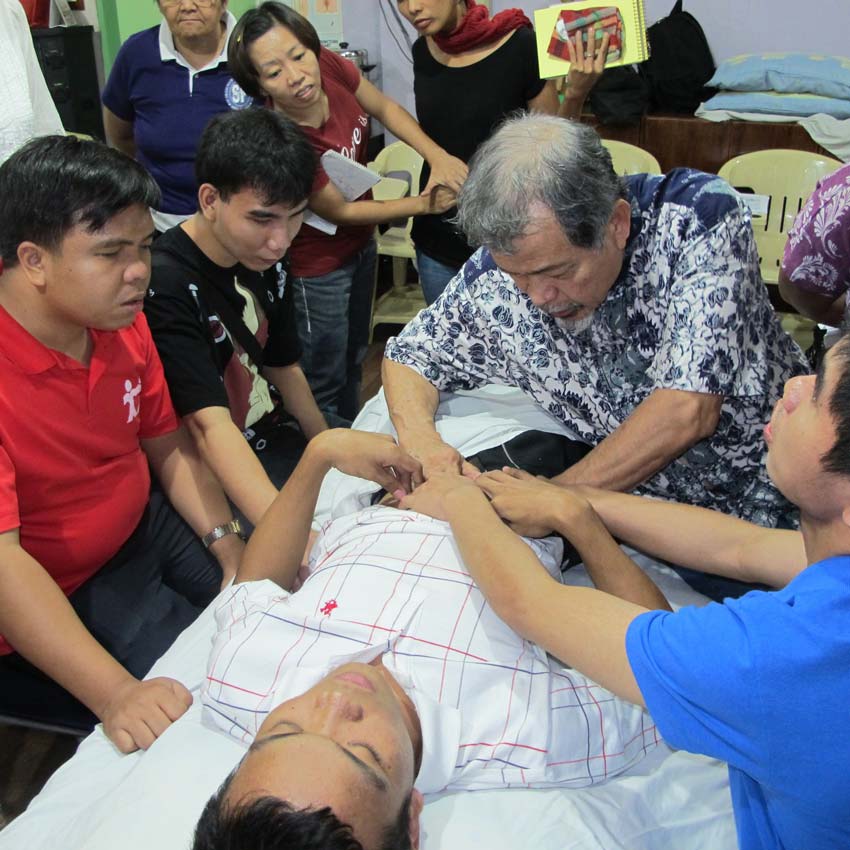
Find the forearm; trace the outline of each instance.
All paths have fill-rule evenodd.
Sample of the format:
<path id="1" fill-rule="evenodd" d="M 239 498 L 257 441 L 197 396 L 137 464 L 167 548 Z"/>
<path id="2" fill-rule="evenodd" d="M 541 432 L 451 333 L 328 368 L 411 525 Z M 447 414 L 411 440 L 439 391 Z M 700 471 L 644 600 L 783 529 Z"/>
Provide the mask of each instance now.
<path id="1" fill-rule="evenodd" d="M 143 448 L 166 495 L 173 506 L 200 538 L 213 529 L 230 521 L 233 514 L 220 484 L 209 468 L 188 432 L 181 426 L 177 431 L 164 437 L 143 441 Z M 234 575 L 244 548 L 240 539 L 235 535 L 227 535 L 209 547 L 223 569 L 225 580 Z"/>
<path id="2" fill-rule="evenodd" d="M 278 490 L 270 480 L 262 465 L 242 433 L 228 415 L 209 423 L 199 424 L 191 416 L 187 417 L 188 428 L 203 459 L 217 478 L 227 495 L 252 524 L 257 525 L 278 494 Z M 216 523 L 202 533 L 207 533 Z M 220 522 L 229 521 L 229 516 Z"/>
<path id="3" fill-rule="evenodd" d="M 603 440 L 581 460 L 552 480 L 559 484 L 583 484 L 614 490 L 630 490 L 662 469 L 697 442 L 711 434 L 716 426 L 717 417 L 712 410 L 708 417 L 700 414 L 701 398 L 706 399 L 718 416 L 721 399 L 694 393 L 669 390 L 656 390 L 635 408 L 631 415 L 611 434 Z"/>
<path id="4" fill-rule="evenodd" d="M 400 444 L 413 443 L 420 439 L 440 439 L 436 429 L 434 418 L 439 402 L 439 391 L 415 370 L 385 357 L 382 363 L 382 382 L 391 419 L 398 435 Z"/>
<path id="5" fill-rule="evenodd" d="M 819 322 L 838 328 L 843 323 L 846 301 L 846 293 L 836 297 L 822 295 L 803 290 L 792 284 L 782 271 L 779 277 L 779 291 L 782 298 L 801 314 Z"/>
<path id="6" fill-rule="evenodd" d="M 650 610 L 655 609 L 671 610 L 668 601 L 654 582 L 620 548 L 594 510 L 590 507 L 579 517 L 569 516 L 566 509 L 556 509 L 553 526 L 575 546 L 594 585 L 597 589 Z"/>
<path id="7" fill-rule="evenodd" d="M 280 392 L 285 408 L 298 422 L 307 440 L 328 429 L 328 425 L 316 402 L 306 378 L 298 363 L 285 367 L 266 368 L 265 373 L 268 379 Z"/>
<path id="8" fill-rule="evenodd" d="M 5 546 L 0 557 L 0 631 L 19 654 L 71 693 L 100 718 L 113 693 L 118 689 L 134 679 L 93 637 L 80 620 L 62 591 L 39 564 L 21 549 L 14 552 Z"/>
<path id="9" fill-rule="evenodd" d="M 639 704 L 642 700 L 625 653 L 625 632 L 633 618 L 647 609 L 598 590 L 560 585 L 546 572 L 527 545 L 500 521 L 484 497 L 464 490 L 451 495 L 446 505 L 450 523 L 462 558 L 474 580 L 496 613 L 518 633 L 624 698 Z"/>
<path id="10" fill-rule="evenodd" d="M 580 491 L 591 503 L 611 534 L 626 543 L 650 555 L 684 567 L 750 582 L 759 581 L 781 587 L 807 565 L 802 537 L 798 532 L 764 528 L 742 520 L 703 508 L 590 488 L 581 487 Z"/>
<path id="11" fill-rule="evenodd" d="M 429 198 L 424 196 L 414 195 L 413 196 L 389 200 L 360 200 L 349 202 L 339 200 L 329 203 L 324 200 L 311 200 L 310 209 L 323 218 L 339 226 L 377 225 L 429 212 Z"/>
<path id="12" fill-rule="evenodd" d="M 569 86 L 565 90 L 563 99 L 560 103 L 557 113 L 559 117 L 575 120 L 580 120 L 583 109 L 588 94 L 572 91 Z"/>
<path id="13" fill-rule="evenodd" d="M 286 590 L 290 590 L 299 568 L 310 534 L 312 519 L 322 480 L 331 466 L 322 444 L 323 436 L 319 435 L 307 447 L 298 465 L 270 507 L 252 535 L 236 577 L 237 582 L 270 579 Z"/>

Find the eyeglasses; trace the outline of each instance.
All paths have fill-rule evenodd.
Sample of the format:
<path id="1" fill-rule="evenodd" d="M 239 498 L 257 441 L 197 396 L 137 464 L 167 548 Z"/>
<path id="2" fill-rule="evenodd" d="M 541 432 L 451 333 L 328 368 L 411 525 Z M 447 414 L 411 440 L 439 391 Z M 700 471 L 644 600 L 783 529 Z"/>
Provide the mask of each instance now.
<path id="1" fill-rule="evenodd" d="M 215 5 L 218 0 L 188 0 L 188 2 L 193 3 L 200 8 L 209 8 Z M 160 7 L 175 7 L 180 5 L 185 0 L 159 0 Z"/>

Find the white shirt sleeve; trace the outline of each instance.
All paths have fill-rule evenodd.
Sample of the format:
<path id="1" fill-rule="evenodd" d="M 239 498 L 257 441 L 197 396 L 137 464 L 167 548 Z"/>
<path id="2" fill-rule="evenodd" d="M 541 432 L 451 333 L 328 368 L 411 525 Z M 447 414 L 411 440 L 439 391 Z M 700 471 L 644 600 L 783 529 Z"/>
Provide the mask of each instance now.
<path id="1" fill-rule="evenodd" d="M 35 136 L 65 132 L 49 92 L 38 62 L 23 7 L 17 0 L 0 0 L 0 88 L 0 162 L 4 161 L 16 149 Z"/>

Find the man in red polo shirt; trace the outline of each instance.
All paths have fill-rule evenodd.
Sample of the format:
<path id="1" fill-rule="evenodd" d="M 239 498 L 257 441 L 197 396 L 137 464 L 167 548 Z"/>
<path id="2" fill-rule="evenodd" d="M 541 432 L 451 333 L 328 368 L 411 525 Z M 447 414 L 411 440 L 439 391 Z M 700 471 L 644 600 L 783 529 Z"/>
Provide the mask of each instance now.
<path id="1" fill-rule="evenodd" d="M 154 661 L 215 595 L 234 572 L 243 546 L 224 495 L 178 422 L 141 306 L 149 277 L 153 227 L 148 209 L 159 201 L 157 186 L 140 165 L 98 143 L 51 135 L 25 145 L 0 168 L 0 582 L 0 714 L 88 729 L 100 718 L 109 737 L 124 752 L 146 747 L 191 704 L 191 695 L 179 682 L 163 678 L 141 681 Z M 162 486 L 152 489 L 149 466 Z"/>

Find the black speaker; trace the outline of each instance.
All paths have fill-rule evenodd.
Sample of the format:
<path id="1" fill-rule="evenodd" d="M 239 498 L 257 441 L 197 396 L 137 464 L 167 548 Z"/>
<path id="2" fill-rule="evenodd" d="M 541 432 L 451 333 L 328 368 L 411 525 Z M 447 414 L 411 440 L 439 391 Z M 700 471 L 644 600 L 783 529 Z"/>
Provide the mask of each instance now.
<path id="1" fill-rule="evenodd" d="M 66 130 L 90 135 L 99 139 L 104 139 L 104 134 L 94 48 L 93 26 L 72 26 L 68 27 L 36 28 L 31 30 L 37 56 L 49 90 Z"/>

